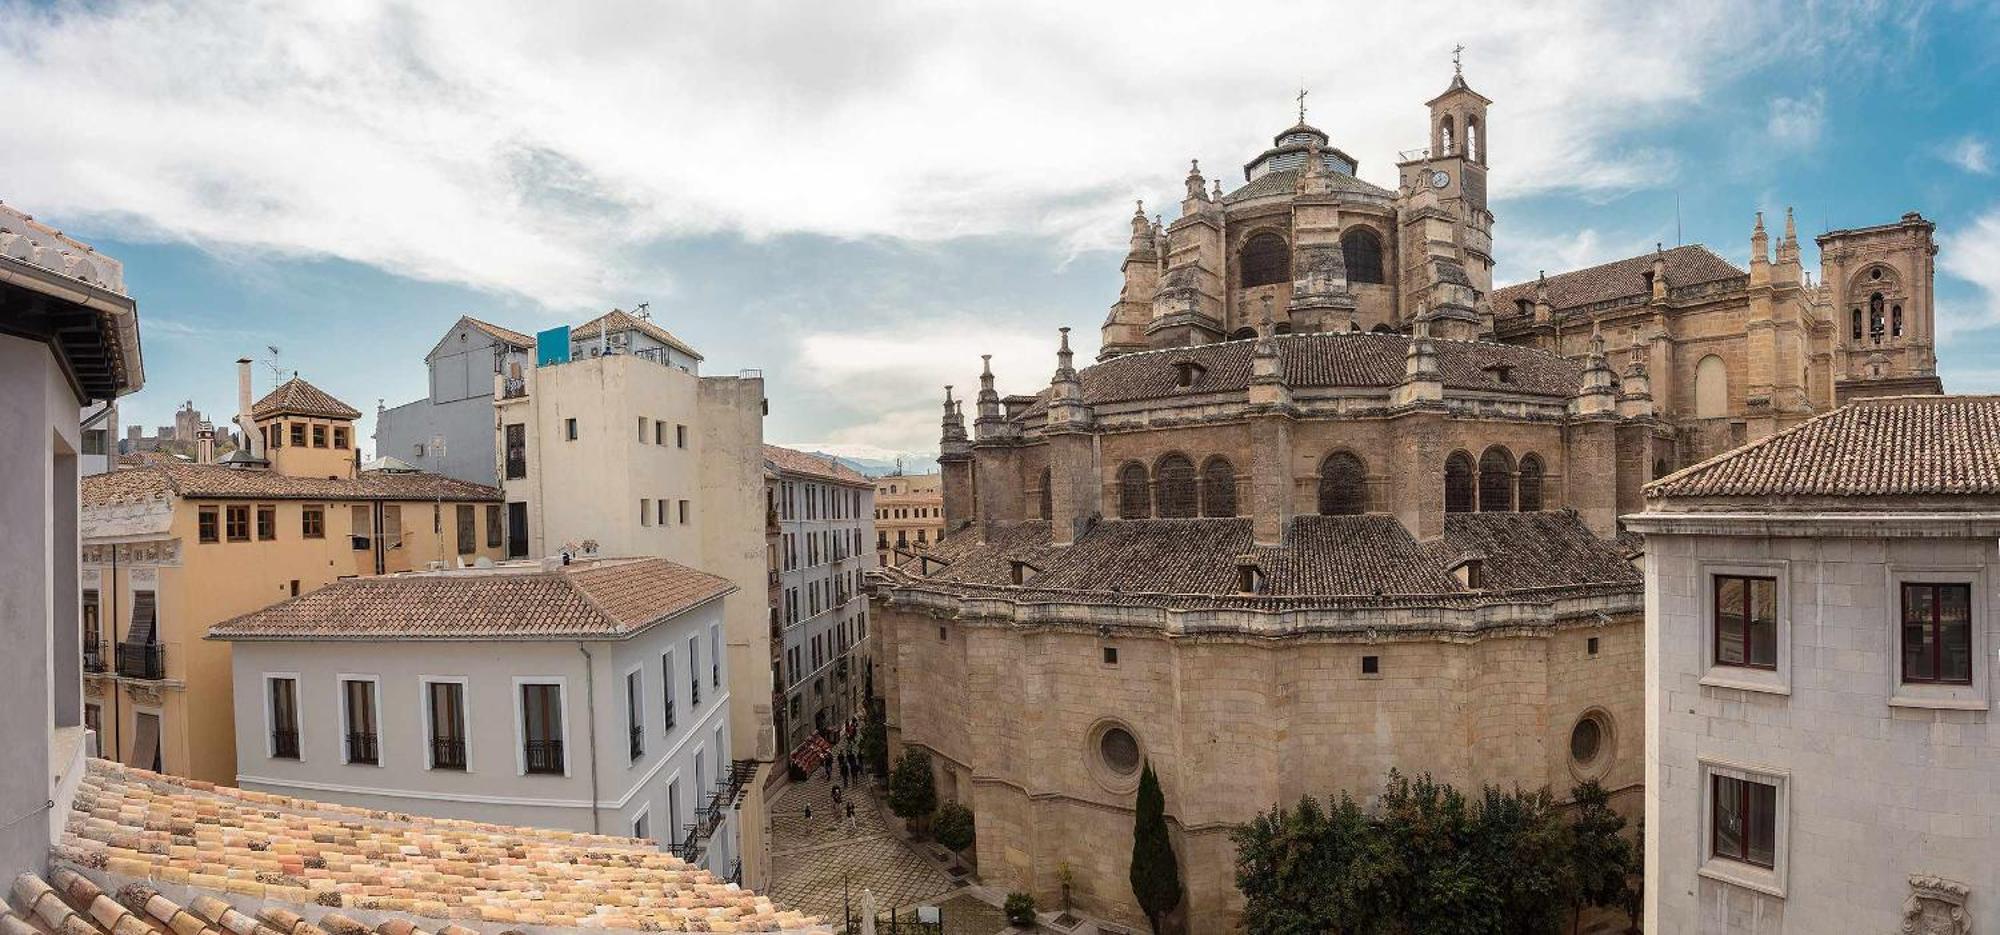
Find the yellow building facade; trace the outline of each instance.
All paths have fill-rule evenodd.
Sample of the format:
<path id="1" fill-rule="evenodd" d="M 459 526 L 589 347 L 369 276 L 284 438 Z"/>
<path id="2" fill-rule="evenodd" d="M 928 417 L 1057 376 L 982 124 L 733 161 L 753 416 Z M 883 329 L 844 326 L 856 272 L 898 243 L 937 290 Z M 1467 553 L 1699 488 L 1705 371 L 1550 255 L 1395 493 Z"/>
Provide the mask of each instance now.
<path id="1" fill-rule="evenodd" d="M 152 454 L 82 482 L 82 635 L 85 675 L 85 722 L 97 731 L 98 754 L 132 765 L 212 782 L 234 785 L 236 773 L 229 645 L 204 639 L 211 625 L 321 587 L 336 579 L 496 559 L 505 553 L 499 490 L 422 472 L 358 469 L 354 454 L 353 409 L 296 377 L 239 416 L 252 445 L 212 464 Z"/>
<path id="2" fill-rule="evenodd" d="M 878 565 L 886 566 L 895 562 L 895 550 L 911 551 L 928 548 L 944 537 L 945 530 L 941 473 L 933 472 L 926 474 L 893 474 L 875 478 L 875 519 Z"/>

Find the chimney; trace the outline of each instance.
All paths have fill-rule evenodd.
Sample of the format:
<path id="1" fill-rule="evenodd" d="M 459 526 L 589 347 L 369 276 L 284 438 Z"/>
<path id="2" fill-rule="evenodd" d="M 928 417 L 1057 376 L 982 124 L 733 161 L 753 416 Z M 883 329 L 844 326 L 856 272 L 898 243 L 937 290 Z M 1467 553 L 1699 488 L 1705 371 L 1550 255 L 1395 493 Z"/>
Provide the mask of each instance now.
<path id="1" fill-rule="evenodd" d="M 252 416 L 252 361 L 248 358 L 238 358 L 237 363 L 239 412 L 235 420 L 243 436 L 243 447 L 253 457 L 261 460 L 266 458 L 263 441 L 258 432 Z"/>

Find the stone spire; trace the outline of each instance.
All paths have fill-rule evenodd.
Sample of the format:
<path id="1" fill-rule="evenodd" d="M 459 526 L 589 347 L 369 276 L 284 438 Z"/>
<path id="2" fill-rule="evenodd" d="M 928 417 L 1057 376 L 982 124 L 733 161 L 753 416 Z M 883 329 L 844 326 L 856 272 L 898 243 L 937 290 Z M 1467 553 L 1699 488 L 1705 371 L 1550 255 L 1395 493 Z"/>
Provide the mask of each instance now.
<path id="1" fill-rule="evenodd" d="M 1664 302 L 1668 295 L 1668 284 L 1667 280 L 1663 244 L 1656 242 L 1656 251 L 1651 264 L 1652 279 L 1651 284 L 1651 299 L 1655 302 Z"/>
<path id="2" fill-rule="evenodd" d="M 1185 181 L 1186 193 L 1182 206 L 1183 216 L 1192 215 L 1204 209 L 1208 204 L 1206 181 L 1199 168 L 1198 160 L 1191 160 L 1191 167 Z"/>
<path id="3" fill-rule="evenodd" d="M 1764 223 L 1763 215 L 1760 210 L 1756 215 L 1755 225 L 1753 229 L 1750 263 L 1750 283 L 1753 287 L 1768 284 L 1770 280 L 1769 259 L 1769 242 Z"/>
<path id="4" fill-rule="evenodd" d="M 1091 420 L 1091 410 L 1084 404 L 1080 378 L 1073 365 L 1073 353 L 1069 345 L 1069 326 L 1059 328 L 1060 340 L 1057 356 L 1058 365 L 1052 378 L 1047 423 L 1052 430 L 1087 425 Z"/>
<path id="5" fill-rule="evenodd" d="M 1800 253 L 1793 209 L 1787 205 L 1784 232 L 1777 249 L 1776 260 L 1780 264 L 1798 264 L 1800 260 Z"/>
<path id="6" fill-rule="evenodd" d="M 1614 412 L 1616 408 L 1617 386 L 1616 375 L 1608 363 L 1605 344 L 1598 322 L 1594 320 L 1589 352 L 1578 394 L 1572 401 L 1574 415 L 1588 415 Z"/>
<path id="7" fill-rule="evenodd" d="M 1059 327 L 1060 339 L 1058 354 L 1058 366 L 1054 378 L 1055 382 L 1074 382 L 1078 378 L 1073 366 L 1073 352 L 1069 345 L 1069 334 L 1071 329 L 1067 326 Z"/>
<path id="8" fill-rule="evenodd" d="M 943 406 L 944 412 L 942 420 L 941 449 L 944 453 L 963 453 L 970 450 L 963 416 L 960 404 L 953 399 L 951 385 L 946 385 Z"/>
<path id="9" fill-rule="evenodd" d="M 991 354 L 982 354 L 981 388 L 977 397 L 977 415 L 975 421 L 975 438 L 985 439 L 996 435 L 1002 419 L 1000 398 L 995 388 L 995 378 L 991 368 Z"/>
<path id="10" fill-rule="evenodd" d="M 1392 406 L 1421 405 L 1427 403 L 1442 403 L 1443 389 L 1436 350 L 1431 337 L 1432 312 L 1421 306 L 1413 321 L 1412 335 L 1406 349 L 1404 379 L 1391 395 Z"/>
<path id="11" fill-rule="evenodd" d="M 1154 238 L 1152 226 L 1145 214 L 1143 200 L 1136 202 L 1135 212 L 1131 220 L 1130 256 L 1138 256 L 1142 254 L 1148 254 L 1152 251 Z"/>
<path id="12" fill-rule="evenodd" d="M 1534 319 L 1537 324 L 1546 324 L 1553 318 L 1553 309 L 1548 290 L 1545 271 L 1538 271 L 1538 276 L 1534 289 Z"/>
<path id="13" fill-rule="evenodd" d="M 1650 383 L 1645 366 L 1639 355 L 1635 354 L 1625 370 L 1618 395 L 1617 407 L 1620 415 L 1629 418 L 1650 416 L 1654 414 L 1652 395 L 1650 391 Z"/>

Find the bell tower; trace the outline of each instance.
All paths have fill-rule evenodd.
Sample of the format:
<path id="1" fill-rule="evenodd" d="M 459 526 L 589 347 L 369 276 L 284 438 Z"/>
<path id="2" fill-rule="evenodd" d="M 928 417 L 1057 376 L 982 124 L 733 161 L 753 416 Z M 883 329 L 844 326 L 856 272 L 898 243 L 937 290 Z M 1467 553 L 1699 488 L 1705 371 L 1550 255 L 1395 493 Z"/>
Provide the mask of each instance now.
<path id="1" fill-rule="evenodd" d="M 1435 318 L 1433 335 L 1450 338 L 1466 330 L 1457 326 L 1455 319 L 1468 319 L 1473 335 L 1490 331 L 1493 256 L 1491 234 L 1493 218 L 1487 206 L 1488 109 L 1492 102 L 1469 87 L 1462 75 L 1461 46 L 1453 51 L 1454 75 L 1445 91 L 1429 101 L 1429 147 L 1409 154 L 1398 164 L 1403 215 L 1399 263 L 1403 292 L 1399 317 L 1409 323 L 1428 310 Z"/>
<path id="2" fill-rule="evenodd" d="M 1933 292 L 1935 260 L 1934 224 L 1914 211 L 1889 224 L 1830 231 L 1816 238 L 1821 252 L 1823 284 L 1835 319 L 1835 393 L 1837 405 L 1860 397 L 1942 393 L 1936 370 Z"/>

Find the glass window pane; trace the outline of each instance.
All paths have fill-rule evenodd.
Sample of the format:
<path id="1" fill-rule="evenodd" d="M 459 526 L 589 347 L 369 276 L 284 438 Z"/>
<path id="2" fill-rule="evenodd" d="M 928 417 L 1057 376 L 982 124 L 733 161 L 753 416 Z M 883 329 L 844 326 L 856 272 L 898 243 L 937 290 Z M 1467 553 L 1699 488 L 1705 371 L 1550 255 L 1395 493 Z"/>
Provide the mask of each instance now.
<path id="1" fill-rule="evenodd" d="M 1938 637 L 1942 644 L 1942 671 L 1939 676 L 1947 681 L 1970 682 L 1972 675 L 1972 657 L 1969 585 L 1943 585 L 1938 587 L 1938 597 L 1940 620 Z"/>
<path id="2" fill-rule="evenodd" d="M 1713 780 L 1713 855 L 1733 859 L 1741 859 L 1743 852 L 1743 816 L 1739 808 L 1740 781 L 1727 777 L 1715 776 Z"/>
<path id="3" fill-rule="evenodd" d="M 1903 673 L 1906 680 L 1934 680 L 1938 677 L 1933 664 L 1932 629 L 1928 621 L 1920 622 L 1911 621 L 1903 625 Z"/>
<path id="4" fill-rule="evenodd" d="M 1775 621 L 1764 619 L 1756 619 L 1749 626 L 1750 636 L 1749 663 L 1756 666 L 1773 667 L 1777 665 L 1776 652 L 1777 627 Z"/>
<path id="5" fill-rule="evenodd" d="M 1748 788 L 1748 799 L 1750 824 L 1747 855 L 1749 862 L 1766 867 L 1774 866 L 1776 810 L 1776 786 L 1760 783 L 1744 783 Z"/>
<path id="6" fill-rule="evenodd" d="M 1735 577 L 1716 577 L 1715 582 L 1715 661 L 1721 664 L 1742 665 L 1747 662 L 1744 652 L 1745 621 L 1742 612 L 1744 601 L 1744 579 Z"/>

